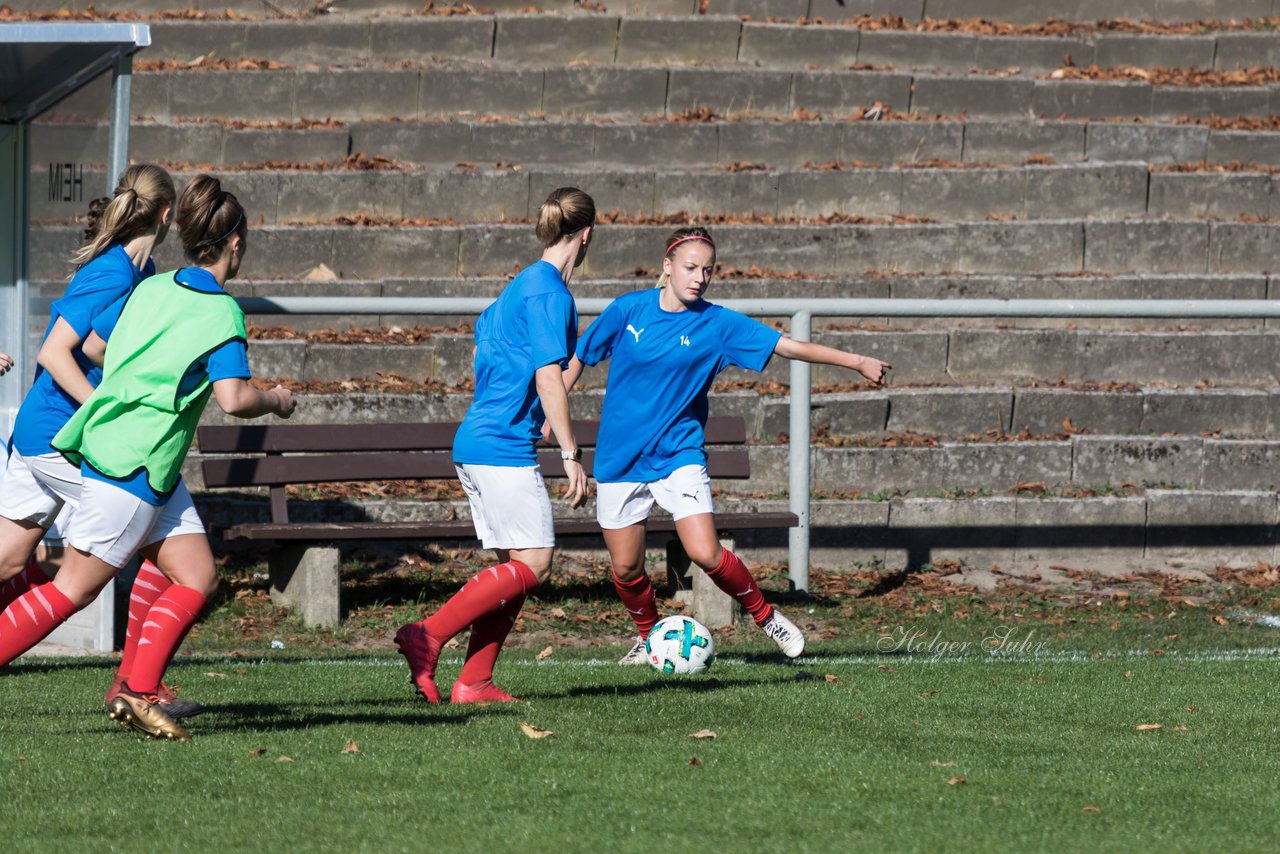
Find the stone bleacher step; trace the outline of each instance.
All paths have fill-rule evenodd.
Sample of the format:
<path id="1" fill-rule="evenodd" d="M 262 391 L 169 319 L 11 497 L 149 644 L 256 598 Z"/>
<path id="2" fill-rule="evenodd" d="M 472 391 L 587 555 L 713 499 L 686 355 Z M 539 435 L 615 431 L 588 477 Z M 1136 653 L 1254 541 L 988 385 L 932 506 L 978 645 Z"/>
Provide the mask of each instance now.
<path id="1" fill-rule="evenodd" d="M 895 383 L 980 385 L 1044 382 L 1239 386 L 1262 389 L 1274 384 L 1274 365 L 1280 362 L 1280 333 L 1274 331 L 1207 330 L 1172 332 L 1132 332 L 1110 329 L 1004 329 L 987 327 L 882 331 L 816 329 L 812 339 L 840 349 L 875 356 L 892 363 Z M 415 380 L 454 386 L 472 379 L 472 336 L 468 333 L 439 334 L 421 343 L 408 345 L 319 343 L 302 340 L 254 340 L 249 357 L 255 375 L 319 382 L 335 382 L 389 372 Z M 812 369 L 815 384 L 846 385 L 859 379 L 849 371 L 818 364 Z M 790 376 L 786 360 L 774 359 L 762 376 L 785 383 Z M 722 374 L 723 381 L 758 380 L 761 375 L 733 369 Z M 1230 424 L 1215 422 L 1214 426 L 1230 431 Z"/>
<path id="2" fill-rule="evenodd" d="M 1255 273 L 1273 268 L 1280 232 L 1267 222 L 1238 222 L 1058 219 L 1054 220 L 887 224 L 712 224 L 723 264 L 815 276 L 875 271 L 1016 274 L 1075 273 Z M 253 249 L 243 268 L 246 277 L 297 279 L 323 263 L 340 278 L 361 279 L 413 276 L 440 277 L 511 274 L 529 263 L 538 246 L 530 225 L 483 224 L 423 227 L 324 225 L 254 227 Z M 673 226 L 669 224 L 602 225 L 582 272 L 589 277 L 620 277 L 657 269 L 656 249 Z M 80 240 L 75 225 L 56 224 L 31 228 L 31 278 L 48 281 L 65 275 L 67 257 Z M 156 254 L 159 267 L 180 265 L 179 248 L 166 242 Z"/>
<path id="3" fill-rule="evenodd" d="M 1081 491 L 1105 494 L 1152 487 L 1219 492 L 1238 490 L 1270 491 L 1270 507 L 1275 508 L 1277 476 L 1274 464 L 1280 445 L 1277 441 L 1204 439 L 1189 437 L 1074 436 L 1066 440 L 984 442 L 947 442 L 921 447 L 813 447 L 811 489 L 817 494 L 885 498 L 895 495 L 924 498 L 984 495 L 1012 496 L 1022 491 L 1047 497 L 1078 497 Z M 788 447 L 784 445 L 750 445 L 752 476 L 747 480 L 720 484 L 728 493 L 785 497 L 788 481 Z M 204 489 L 199 473 L 199 455 L 190 455 L 183 475 L 194 490 Z"/>
<path id="4" fill-rule="evenodd" d="M 394 219 L 429 218 L 463 223 L 532 219 L 546 196 L 557 187 L 576 186 L 589 190 L 599 210 L 644 217 L 686 213 L 696 217 L 732 217 L 744 212 L 767 217 L 823 217 L 835 214 L 868 218 L 921 217 L 936 221 L 1065 219 L 1069 217 L 1182 219 L 1196 217 L 1269 219 L 1280 215 L 1279 177 L 1266 171 L 1151 171 L 1142 163 L 974 167 L 798 169 L 545 169 L 456 167 L 440 169 L 293 169 L 211 170 L 246 207 L 255 221 L 267 224 L 318 222 L 361 214 Z M 33 219 L 52 219 L 65 212 L 68 203 L 39 194 L 31 205 Z M 196 172 L 173 170 L 174 180 L 183 186 Z M 104 173 L 88 168 L 84 180 L 105 183 Z M 38 167 L 31 178 L 36 183 L 43 177 Z"/>
<path id="5" fill-rule="evenodd" d="M 1275 130 L 1237 130 L 1194 124 L 1121 121 L 1031 120 L 1024 117 L 895 121 L 814 121 L 746 119 L 740 121 L 605 123 L 562 119 L 481 122 L 464 116 L 451 121 L 369 121 L 316 123 L 208 121 L 135 121 L 130 130 L 130 156 L 138 162 L 180 161 L 226 168 L 272 161 L 338 163 L 352 153 L 414 166 L 452 167 L 463 161 L 486 167 L 498 162 L 526 167 L 564 167 L 695 168 L 750 163 L 777 168 L 796 168 L 833 161 L 887 166 L 928 161 L 1021 164 L 1033 157 L 1055 162 L 1248 163 L 1280 167 L 1280 147 Z M 40 121 L 32 130 L 32 158 L 37 170 L 48 163 L 98 161 L 106 147 L 106 125 Z"/>
<path id="6" fill-rule="evenodd" d="M 894 71 L 640 65 L 519 64 L 454 61 L 412 67 L 368 68 L 291 67 L 268 69 L 141 71 L 134 74 L 132 110 L 135 116 L 167 121 L 182 117 L 260 120 L 429 118 L 467 113 L 510 116 L 591 116 L 616 120 L 669 116 L 708 110 L 722 116 L 787 116 L 813 114 L 828 118 L 843 118 L 881 102 L 900 112 L 988 117 L 1094 117 L 1269 116 L 1280 112 L 1280 85 L 1210 86 L 1155 85 L 1143 80 L 1091 80 Z M 59 111 L 65 115 L 100 115 L 102 94 L 92 87 L 68 98 Z"/>
<path id="7" fill-rule="evenodd" d="M 1158 435 L 1176 433 L 1195 437 L 1218 434 L 1234 440 L 1280 440 L 1280 393 L 1274 389 L 1238 387 L 1174 388 L 1165 386 L 1061 387 L 995 386 L 978 384 L 915 388 L 895 385 L 877 389 L 811 394 L 812 424 L 820 442 L 829 436 L 864 440 L 873 447 L 885 436 L 911 433 L 944 441 L 997 433 L 1043 436 L 1063 435 L 1068 424 L 1072 430 L 1093 435 Z M 331 393 L 299 392 L 299 409 L 290 422 L 303 424 L 460 421 L 471 399 L 470 392 L 425 391 L 421 392 L 371 391 L 354 381 L 352 390 L 337 389 Z M 748 391 L 712 391 L 710 407 L 714 414 L 739 416 L 745 419 L 749 438 L 769 442 L 789 432 L 789 395 Z M 575 418 L 596 418 L 601 414 L 603 368 L 587 371 L 571 398 Z M 232 424 L 235 420 L 210 406 L 203 423 Z M 849 386 L 859 381 L 849 374 Z"/>
<path id="8" fill-rule="evenodd" d="M 842 569 L 858 566 L 904 569 L 946 559 L 960 563 L 967 581 L 971 572 L 997 567 L 1005 574 L 1034 574 L 1044 581 L 1064 580 L 1070 570 L 1176 570 L 1191 566 L 1276 564 L 1275 531 L 1280 515 L 1274 490 L 1172 490 L 1148 488 L 1113 495 L 1061 498 L 1029 494 L 955 498 L 911 497 L 874 500 L 814 498 L 810 504 L 812 565 Z M 328 501 L 294 507 L 300 520 L 432 520 L 467 517 L 466 502 L 407 499 Z M 247 499 L 220 493 L 198 493 L 195 497 L 205 521 L 215 526 L 269 518 L 265 497 Z M 787 560 L 786 530 L 739 534 L 734 550 L 750 563 Z M 725 493 L 715 499 L 720 512 L 780 512 L 790 509 L 785 498 L 754 498 Z M 557 503 L 556 513 L 594 516 L 594 499 L 577 512 Z M 585 547 L 578 540 L 566 539 L 559 545 L 566 551 Z"/>
<path id="9" fill-rule="evenodd" d="M 259 21 L 170 19 L 151 22 L 152 46 L 140 61 L 171 60 L 189 62 L 259 58 L 290 64 L 384 64 L 401 60 L 426 61 L 442 57 L 510 62 L 587 62 L 607 64 L 676 64 L 769 66 L 779 68 L 841 67 L 863 65 L 900 69 L 925 68 L 964 72 L 975 68 L 1032 74 L 1061 68 L 1068 57 L 1075 66 L 1223 69 L 1272 65 L 1278 56 L 1274 36 L 1267 30 L 1225 30 L 1173 35 L 1092 29 L 1086 24 L 1066 35 L 992 34 L 884 27 L 861 29 L 845 19 L 818 24 L 771 23 L 718 15 L 651 17 L 580 11 L 575 13 L 436 16 L 409 15 L 343 16 Z"/>
<path id="10" fill-rule="evenodd" d="M 842 20 L 861 15 L 902 17 L 909 25 L 929 19 L 946 20 L 977 18 L 1017 24 L 1040 24 L 1050 20 L 1086 22 L 1121 17 L 1137 22 L 1245 21 L 1277 15 L 1273 0 L 1126 0 L 1122 5 L 1108 0 L 1064 0 L 1048 6 L 1023 0 L 704 0 L 610 0 L 601 4 L 606 12 L 630 17 L 690 16 L 694 15 L 766 18 Z M 376 13 L 412 14 L 423 11 L 423 0 L 332 0 L 318 5 L 312 0 L 135 0 L 59 0 L 58 7 L 81 12 L 93 6 L 100 12 L 124 12 L 143 15 L 184 10 L 202 10 L 216 16 L 227 11 L 269 19 L 278 15 L 311 17 L 320 9 L 329 16 L 360 16 Z M 579 10 L 582 0 L 487 0 L 472 7 L 503 13 L 534 9 L 554 13 Z M 7 6 L 18 12 L 49 10 L 49 0 L 8 0 Z M 434 3 L 443 12 L 452 3 Z"/>

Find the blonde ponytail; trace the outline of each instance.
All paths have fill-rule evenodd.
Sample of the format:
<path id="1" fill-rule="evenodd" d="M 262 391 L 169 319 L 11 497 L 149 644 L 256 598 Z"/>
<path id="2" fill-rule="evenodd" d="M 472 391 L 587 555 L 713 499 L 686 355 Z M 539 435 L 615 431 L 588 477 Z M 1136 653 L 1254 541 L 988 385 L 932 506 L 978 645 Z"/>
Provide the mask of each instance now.
<path id="1" fill-rule="evenodd" d="M 562 239 L 594 224 L 596 216 L 595 204 L 591 196 L 577 188 L 568 187 L 555 190 L 550 194 L 540 208 L 536 228 L 536 235 L 543 245 L 549 247 L 554 245 Z"/>
<path id="2" fill-rule="evenodd" d="M 100 199 L 90 205 L 90 223 L 86 228 L 86 241 L 71 257 L 71 263 L 78 269 L 95 258 L 112 245 L 125 242 L 153 230 L 159 225 L 163 209 L 172 204 L 176 195 L 172 179 L 164 168 L 149 164 L 138 164 L 128 168 L 122 175 L 111 199 L 99 213 L 95 209 Z"/>

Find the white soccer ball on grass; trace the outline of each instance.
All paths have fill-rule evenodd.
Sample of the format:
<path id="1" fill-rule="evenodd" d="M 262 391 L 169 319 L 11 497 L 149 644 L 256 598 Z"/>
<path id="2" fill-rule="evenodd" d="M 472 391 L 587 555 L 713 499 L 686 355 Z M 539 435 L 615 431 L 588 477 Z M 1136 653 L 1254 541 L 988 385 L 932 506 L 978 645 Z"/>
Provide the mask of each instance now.
<path id="1" fill-rule="evenodd" d="M 665 673 L 698 673 L 706 671 L 714 661 L 714 641 L 708 629 L 696 620 L 686 616 L 669 616 L 659 621 L 646 637 L 646 652 L 649 663 L 655 670 Z"/>

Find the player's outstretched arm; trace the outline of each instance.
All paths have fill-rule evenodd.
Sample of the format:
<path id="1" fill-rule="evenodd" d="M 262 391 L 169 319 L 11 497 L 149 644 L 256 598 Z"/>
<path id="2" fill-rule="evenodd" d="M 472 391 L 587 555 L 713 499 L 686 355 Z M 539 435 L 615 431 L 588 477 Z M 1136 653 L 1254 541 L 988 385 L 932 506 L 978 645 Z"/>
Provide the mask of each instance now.
<path id="1" fill-rule="evenodd" d="M 82 339 L 72 326 L 61 316 L 56 322 L 43 343 L 37 357 L 38 364 L 46 370 L 58 385 L 79 403 L 83 404 L 93 392 L 93 387 L 86 378 L 75 358 L 73 352 L 75 348 L 81 345 Z"/>
<path id="2" fill-rule="evenodd" d="M 792 359 L 821 364 L 828 364 L 857 371 L 873 383 L 882 383 L 891 365 L 873 357 L 850 353 L 823 345 L 810 342 L 802 342 L 783 336 L 776 345 L 774 351 L 777 355 Z"/>
<path id="3" fill-rule="evenodd" d="M 295 408 L 296 404 L 291 391 L 283 386 L 278 385 L 268 391 L 259 391 L 242 378 L 229 378 L 214 381 L 214 396 L 223 411 L 235 417 L 250 419 L 273 413 L 282 418 L 289 418 Z"/>
<path id="4" fill-rule="evenodd" d="M 14 360 L 7 354 L 3 352 L 0 352 L 0 376 L 1 376 L 10 370 L 14 364 Z"/>
<path id="5" fill-rule="evenodd" d="M 548 423 L 562 452 L 572 452 L 579 448 L 572 431 L 567 393 L 563 372 L 558 363 L 553 363 L 537 369 L 535 376 L 535 385 Z M 563 498 L 573 507 L 580 507 L 587 499 L 587 478 L 579 461 L 567 459 L 563 462 L 570 482 Z"/>

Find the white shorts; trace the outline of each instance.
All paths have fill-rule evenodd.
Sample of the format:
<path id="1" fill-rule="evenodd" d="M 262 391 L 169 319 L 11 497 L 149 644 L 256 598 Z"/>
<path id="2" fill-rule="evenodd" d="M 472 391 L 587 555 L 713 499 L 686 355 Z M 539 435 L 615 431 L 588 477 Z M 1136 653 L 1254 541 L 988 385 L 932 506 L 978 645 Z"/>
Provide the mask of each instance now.
<path id="1" fill-rule="evenodd" d="M 615 483 L 597 483 L 597 520 L 602 529 L 620 529 L 639 523 L 647 519 L 655 502 L 676 520 L 703 513 L 714 513 L 709 475 L 705 465 L 691 464 L 679 468 L 665 477 L 650 483 L 619 482 Z"/>
<path id="2" fill-rule="evenodd" d="M 181 480 L 166 504 L 158 507 L 146 502 L 114 484 L 89 477 L 84 482 L 80 507 L 71 519 L 65 540 L 73 547 L 90 554 L 115 567 L 123 567 L 139 549 L 170 537 L 187 534 L 205 535 L 205 529 L 185 484 Z"/>
<path id="3" fill-rule="evenodd" d="M 81 500 L 82 479 L 80 470 L 57 452 L 26 457 L 14 448 L 11 452 L 0 483 L 0 516 L 17 521 L 26 522 L 48 529 L 59 519 L 64 507 L 75 508 Z M 61 522 L 67 523 L 64 515 Z"/>
<path id="4" fill-rule="evenodd" d="M 477 536 L 486 549 L 525 549 L 553 547 L 555 543 L 552 506 L 539 466 L 495 466 L 468 464 L 455 464 L 461 484 L 467 495 Z"/>

